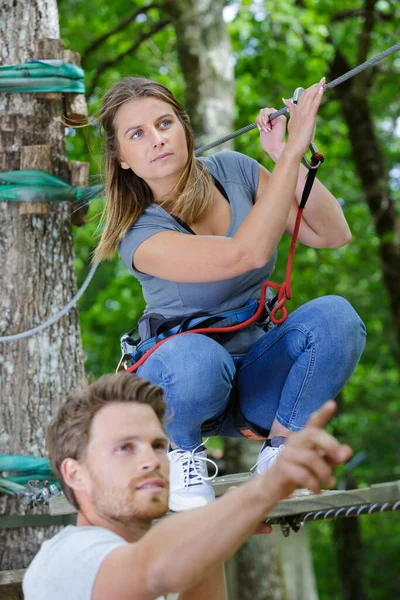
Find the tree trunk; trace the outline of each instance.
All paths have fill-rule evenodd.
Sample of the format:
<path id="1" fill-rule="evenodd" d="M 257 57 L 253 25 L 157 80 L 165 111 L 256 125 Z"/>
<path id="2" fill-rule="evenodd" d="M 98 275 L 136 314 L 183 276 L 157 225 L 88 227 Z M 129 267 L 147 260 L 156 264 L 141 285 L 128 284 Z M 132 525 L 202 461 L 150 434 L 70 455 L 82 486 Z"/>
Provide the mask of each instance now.
<path id="1" fill-rule="evenodd" d="M 337 561 L 344 600 L 368 600 L 369 596 L 367 592 L 364 553 L 364 548 L 362 539 L 360 522 L 360 518 L 341 518 L 333 521 L 332 525 L 333 531 L 333 538 L 336 551 Z M 357 488 L 356 481 L 352 476 L 348 475 L 346 479 L 346 484 L 345 489 L 353 489 Z"/>
<path id="2" fill-rule="evenodd" d="M 284 593 L 284 585 L 279 558 L 279 550 L 275 533 L 266 535 L 248 537 L 246 542 L 238 552 L 236 558 L 237 595 L 233 600 L 286 600 Z M 240 441 L 241 452 L 237 466 L 237 472 L 246 472 L 255 464 L 261 444 L 246 440 Z"/>
<path id="3" fill-rule="evenodd" d="M 331 524 L 332 528 L 332 536 L 333 542 L 336 552 L 336 558 L 338 569 L 338 573 L 345 600 L 368 600 L 366 584 L 366 564 L 364 559 L 365 551 L 361 533 L 361 525 L 359 517 L 352 517 L 333 520 Z M 340 489 L 357 489 L 356 480 L 351 474 L 346 473 L 340 483 Z M 335 399 L 338 407 L 336 414 L 338 417 L 345 409 L 343 396 L 343 392 L 339 392 Z M 333 427 L 333 435 L 339 439 L 342 432 L 337 429 L 334 420 Z"/>
<path id="4" fill-rule="evenodd" d="M 238 594 L 235 600 L 286 600 L 284 585 L 280 564 L 280 559 L 275 532 L 266 536 L 253 536 L 248 539 L 245 544 L 239 551 L 237 557 Z"/>
<path id="5" fill-rule="evenodd" d="M 1 257 L 0 284 L 0 335 L 11 335 L 37 326 L 63 307 L 74 295 L 76 286 L 71 228 L 71 207 L 66 203 L 22 205 L 18 202 L 0 202 L 0 253 Z M 77 310 L 71 310 L 66 316 L 41 333 L 20 341 L 0 343 L 1 419 L 0 452 L 41 456 L 46 455 L 45 430 L 48 422 L 69 390 L 83 378 L 83 356 Z M 0 171 L 34 168 L 50 171 L 66 181 L 69 176 L 64 144 L 63 99 L 60 94 L 47 95 L 30 93 L 2 93 L 0 97 Z M 62 58 L 62 45 L 60 41 L 56 0 L 0 0 L 0 14 L 7 26 L 2 32 L 1 51 L 4 65 L 16 64 L 37 58 Z M 24 569 L 36 553 L 42 541 L 56 533 L 53 528 L 1 529 L 0 556 L 0 570 Z M 20 500 L 10 497 L 0 497 L 0 514 L 28 514 L 32 511 Z M 57 52 L 58 56 L 44 56 L 50 52 Z M 36 514 L 47 509 L 35 509 Z M 43 38 L 55 38 L 46 42 Z"/>
<path id="6" fill-rule="evenodd" d="M 186 86 L 186 106 L 196 138 L 196 148 L 231 131 L 233 122 L 234 100 L 234 81 L 233 64 L 230 39 L 221 13 L 226 0 L 166 0 L 165 7 L 169 14 L 176 32 L 179 59 Z M 232 147 L 226 144 L 224 148 Z"/>
<path id="7" fill-rule="evenodd" d="M 251 536 L 237 554 L 236 574 L 238 592 L 236 596 L 232 596 L 232 600 L 318 600 L 318 596 L 313 566 L 308 541 L 307 533 L 304 529 L 297 533 L 291 532 L 288 538 L 284 538 L 278 526 L 274 526 L 273 534 Z M 255 464 L 261 444 L 245 440 L 242 444 L 242 450 L 239 467 L 239 471 L 247 471 Z"/>

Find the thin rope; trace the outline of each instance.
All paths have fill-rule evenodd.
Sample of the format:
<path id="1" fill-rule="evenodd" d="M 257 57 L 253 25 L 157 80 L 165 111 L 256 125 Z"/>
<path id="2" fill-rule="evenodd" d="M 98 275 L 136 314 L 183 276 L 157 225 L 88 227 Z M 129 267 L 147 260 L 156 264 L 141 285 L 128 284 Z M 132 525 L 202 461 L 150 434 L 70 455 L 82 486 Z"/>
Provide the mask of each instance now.
<path id="1" fill-rule="evenodd" d="M 323 86 L 325 90 L 333 88 L 368 68 L 383 59 L 399 50 L 400 50 L 400 42 L 373 57 L 349 71 Z M 195 155 L 198 156 L 207 150 L 211 149 L 245 133 L 257 127 L 257 123 L 252 123 L 236 131 L 222 137 L 215 141 L 201 147 L 195 150 Z M 270 122 L 282 115 L 285 115 L 289 112 L 287 106 L 273 113 L 269 116 Z"/>
<path id="2" fill-rule="evenodd" d="M 95 262 L 92 266 L 86 279 L 77 293 L 65 307 L 60 310 L 60 311 L 38 326 L 26 331 L 8 336 L 0 336 L 0 342 L 7 342 L 19 340 L 36 334 L 54 324 L 72 308 L 78 301 L 86 290 L 93 277 L 100 262 Z"/>

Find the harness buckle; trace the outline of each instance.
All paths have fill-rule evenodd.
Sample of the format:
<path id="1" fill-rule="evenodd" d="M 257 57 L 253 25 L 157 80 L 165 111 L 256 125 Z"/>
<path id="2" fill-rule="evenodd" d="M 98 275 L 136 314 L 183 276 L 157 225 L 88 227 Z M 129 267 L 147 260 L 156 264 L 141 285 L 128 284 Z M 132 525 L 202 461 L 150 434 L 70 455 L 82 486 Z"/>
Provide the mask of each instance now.
<path id="1" fill-rule="evenodd" d="M 311 162 L 309 162 L 305 155 L 302 158 L 302 162 L 305 167 L 309 170 L 317 170 L 324 160 L 323 154 L 319 152 L 314 142 L 315 135 L 316 129 L 316 124 L 314 124 L 314 128 L 311 141 L 309 145 L 309 149 L 311 153 Z M 304 91 L 304 88 L 300 87 L 295 89 L 292 99 L 292 102 L 296 105 L 301 95 Z"/>
<path id="2" fill-rule="evenodd" d="M 267 298 L 264 305 L 264 315 L 262 321 L 262 327 L 265 332 L 269 331 L 276 326 L 271 320 L 271 313 L 276 304 L 278 300 L 278 293 L 270 299 Z"/>
<path id="3" fill-rule="evenodd" d="M 121 347 L 122 355 L 116 369 L 116 373 L 126 370 L 132 364 L 132 359 L 131 354 L 136 350 L 137 346 L 134 339 L 128 334 L 123 334 L 120 339 L 120 343 Z"/>

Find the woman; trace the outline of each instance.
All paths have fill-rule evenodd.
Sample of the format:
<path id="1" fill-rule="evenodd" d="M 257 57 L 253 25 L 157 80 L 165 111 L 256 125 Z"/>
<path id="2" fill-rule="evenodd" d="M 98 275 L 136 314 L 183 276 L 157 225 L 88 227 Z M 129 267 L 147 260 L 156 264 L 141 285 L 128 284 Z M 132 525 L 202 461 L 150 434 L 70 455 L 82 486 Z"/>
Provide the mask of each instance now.
<path id="1" fill-rule="evenodd" d="M 164 318 L 186 317 L 199 312 L 216 314 L 241 307 L 250 299 L 259 298 L 261 284 L 268 279 L 275 265 L 277 246 L 284 232 L 291 236 L 306 174 L 299 161 L 308 149 L 323 91 L 323 80 L 304 91 L 297 105 L 285 100 L 290 112 L 289 136 L 285 143 L 286 117 L 268 121 L 273 108 L 262 109 L 257 119 L 262 147 L 276 163 L 272 174 L 248 156 L 233 152 L 221 152 L 206 158 L 194 159 L 194 143 L 187 116 L 168 88 L 143 78 L 126 78 L 114 85 L 104 98 L 100 117 L 107 136 L 106 159 L 107 204 L 105 210 L 105 228 L 95 256 L 97 260 L 112 257 L 117 247 L 125 263 L 142 285 L 147 306 L 142 325 L 149 325 L 148 314 L 156 313 Z M 266 471 L 276 459 L 290 433 L 302 429 L 311 413 L 341 390 L 356 366 L 365 343 L 365 328 L 353 308 L 342 297 L 330 296 L 315 299 L 292 313 L 283 324 L 266 331 L 256 323 L 226 339 L 215 340 L 210 337 L 191 333 L 173 338 L 158 348 L 138 370 L 138 375 L 162 386 L 172 418 L 165 427 L 170 440 L 170 509 L 183 510 L 209 502 L 214 498 L 213 489 L 207 482 L 207 454 L 201 443 L 201 435 L 239 436 L 232 407 L 235 403 L 249 432 L 265 440 L 256 465 L 257 474 Z M 336 198 L 316 179 L 304 212 L 298 240 L 311 247 L 341 247 L 351 239 L 350 231 Z"/>

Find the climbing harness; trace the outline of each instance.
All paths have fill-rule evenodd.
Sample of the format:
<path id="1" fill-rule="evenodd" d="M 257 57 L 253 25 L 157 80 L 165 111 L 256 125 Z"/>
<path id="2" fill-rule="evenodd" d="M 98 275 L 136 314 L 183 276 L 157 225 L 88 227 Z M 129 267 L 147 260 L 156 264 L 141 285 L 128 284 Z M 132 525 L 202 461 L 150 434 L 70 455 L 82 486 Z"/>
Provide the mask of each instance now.
<path id="1" fill-rule="evenodd" d="M 198 331 L 199 327 L 210 333 L 225 332 L 228 327 L 242 326 L 252 319 L 258 308 L 258 300 L 249 300 L 242 309 L 227 311 L 216 314 L 207 314 L 191 315 L 191 317 L 166 319 L 161 315 L 154 313 L 145 314 L 139 321 L 138 327 L 121 337 L 122 357 L 116 371 L 127 369 L 133 365 L 156 344 L 170 337 L 181 333 Z M 134 338 L 135 332 L 139 332 L 139 337 Z"/>
<path id="2" fill-rule="evenodd" d="M 53 472 L 52 472 L 49 459 L 42 457 L 29 456 L 6 454 L 0 454 L 0 494 L 13 495 L 23 497 L 26 503 L 31 506 L 46 503 L 50 498 L 60 494 L 60 491 Z"/>

